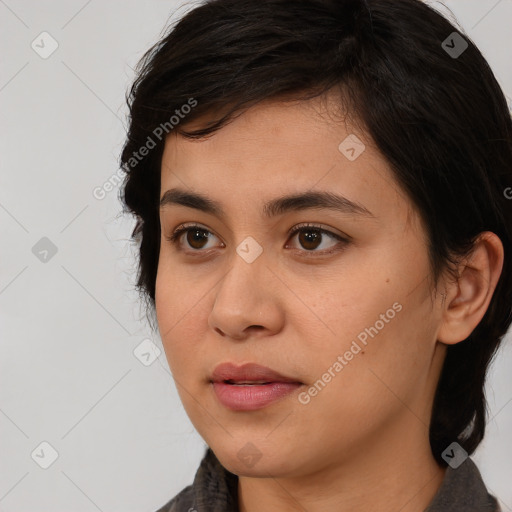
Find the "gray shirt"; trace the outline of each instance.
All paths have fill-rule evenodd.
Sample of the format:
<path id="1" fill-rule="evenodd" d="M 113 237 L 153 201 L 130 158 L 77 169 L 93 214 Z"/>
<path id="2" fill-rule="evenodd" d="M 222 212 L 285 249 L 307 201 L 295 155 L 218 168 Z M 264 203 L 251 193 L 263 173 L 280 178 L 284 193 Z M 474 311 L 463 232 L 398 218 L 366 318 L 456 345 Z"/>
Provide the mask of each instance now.
<path id="1" fill-rule="evenodd" d="M 238 476 L 226 470 L 220 463 L 211 449 L 207 448 L 205 455 L 196 473 L 194 482 L 185 488 L 170 501 L 156 512 L 239 512 L 238 505 Z M 474 462 L 468 457 L 456 470 L 448 466 L 442 484 L 430 504 L 424 512 L 502 512 L 495 497 L 488 493 L 479 471 Z"/>

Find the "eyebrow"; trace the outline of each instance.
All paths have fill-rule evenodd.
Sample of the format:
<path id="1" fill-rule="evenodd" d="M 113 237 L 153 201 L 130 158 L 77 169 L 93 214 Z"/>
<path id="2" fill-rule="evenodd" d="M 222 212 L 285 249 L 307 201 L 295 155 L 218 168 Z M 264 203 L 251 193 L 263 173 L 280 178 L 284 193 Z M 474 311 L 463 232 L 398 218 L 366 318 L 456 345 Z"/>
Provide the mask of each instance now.
<path id="1" fill-rule="evenodd" d="M 292 211 L 298 211 L 310 209 L 328 209 L 338 211 L 347 214 L 370 217 L 375 217 L 369 210 L 359 203 L 351 201 L 344 196 L 325 191 L 309 191 L 307 192 L 288 195 L 272 199 L 263 205 L 263 213 L 266 217 L 271 218 Z M 170 205 L 180 205 L 199 210 L 203 212 L 221 217 L 225 217 L 225 213 L 220 203 L 201 194 L 178 188 L 174 188 L 166 191 L 160 200 L 160 208 Z"/>

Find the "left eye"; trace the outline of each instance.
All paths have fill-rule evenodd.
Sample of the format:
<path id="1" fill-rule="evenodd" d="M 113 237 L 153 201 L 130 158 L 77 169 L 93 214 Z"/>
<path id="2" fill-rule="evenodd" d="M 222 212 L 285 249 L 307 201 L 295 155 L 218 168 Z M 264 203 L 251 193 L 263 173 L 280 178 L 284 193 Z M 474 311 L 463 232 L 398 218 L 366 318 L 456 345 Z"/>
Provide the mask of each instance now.
<path id="1" fill-rule="evenodd" d="M 295 235 L 299 235 L 297 239 L 306 252 L 319 252 L 328 251 L 340 243 L 349 243 L 346 238 L 314 225 L 302 225 L 294 228 L 288 233 L 292 239 Z M 180 245 L 181 236 L 186 234 L 186 240 L 189 248 L 193 249 L 192 252 L 198 252 L 203 249 L 207 249 L 212 248 L 207 246 L 208 241 L 217 236 L 208 230 L 197 225 L 191 225 L 187 226 L 179 226 L 170 236 L 166 236 L 167 240 L 176 245 Z M 338 242 L 326 247 L 319 251 L 317 249 L 321 246 L 325 236 L 326 236 Z"/>
<path id="2" fill-rule="evenodd" d="M 340 243 L 344 243 L 348 241 L 343 237 L 314 225 L 305 225 L 294 228 L 290 233 L 292 237 L 298 234 L 297 240 L 299 240 L 300 245 L 308 251 L 306 252 L 319 252 L 328 251 Z M 316 251 L 319 247 L 325 236 L 326 236 L 338 242 L 326 247 L 319 251 Z"/>

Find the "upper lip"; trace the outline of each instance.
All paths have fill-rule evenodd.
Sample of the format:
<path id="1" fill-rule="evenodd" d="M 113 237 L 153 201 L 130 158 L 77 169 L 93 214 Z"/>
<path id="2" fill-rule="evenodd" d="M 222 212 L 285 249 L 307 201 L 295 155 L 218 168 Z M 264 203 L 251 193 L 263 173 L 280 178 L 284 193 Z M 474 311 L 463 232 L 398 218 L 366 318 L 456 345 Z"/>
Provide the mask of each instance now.
<path id="1" fill-rule="evenodd" d="M 215 368 L 210 379 L 211 382 L 222 382 L 226 381 L 241 382 L 250 382 L 254 381 L 265 382 L 285 382 L 302 383 L 296 379 L 285 376 L 267 367 L 259 365 L 255 363 L 249 363 L 239 366 L 229 362 L 225 363 L 222 363 L 215 367 Z"/>

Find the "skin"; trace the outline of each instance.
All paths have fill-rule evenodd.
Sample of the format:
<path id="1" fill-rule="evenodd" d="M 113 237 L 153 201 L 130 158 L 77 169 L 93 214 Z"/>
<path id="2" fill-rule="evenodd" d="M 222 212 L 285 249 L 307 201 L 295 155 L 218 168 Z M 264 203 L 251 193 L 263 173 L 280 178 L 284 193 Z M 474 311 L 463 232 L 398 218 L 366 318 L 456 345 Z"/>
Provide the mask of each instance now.
<path id="1" fill-rule="evenodd" d="M 161 194 L 174 187 L 199 192 L 221 203 L 226 215 L 222 217 L 181 205 L 169 204 L 159 209 L 162 235 L 156 286 L 156 314 L 163 345 L 182 403 L 196 429 L 226 468 L 239 476 L 239 505 L 241 512 L 340 511 L 416 512 L 427 508 L 446 474 L 432 456 L 427 434 L 433 398 L 448 344 L 462 342 L 481 320 L 488 306 L 502 268 L 503 247 L 494 233 L 483 233 L 471 258 L 461 263 L 459 281 L 441 275 L 437 292 L 432 288 L 424 227 L 411 202 L 395 181 L 389 165 L 366 134 L 354 125 L 329 116 L 329 103 L 318 100 L 290 103 L 271 101 L 259 103 L 205 141 L 186 140 L 170 132 L 162 158 Z M 298 391 L 257 411 L 231 411 L 219 403 L 209 381 L 213 368 L 225 361 L 258 363 L 305 383 Z M 262 203 L 282 195 L 315 190 L 339 193 L 370 210 L 373 216 L 361 216 L 324 209 L 297 210 L 269 219 L 262 214 Z M 402 307 L 307 404 L 299 403 L 298 395 L 314 386 L 364 329 L 374 325 L 396 302 Z M 324 232 L 315 244 L 299 233 L 289 237 L 288 229 L 309 222 L 351 240 L 344 244 Z M 174 246 L 167 238 L 182 223 L 198 224 L 212 234 L 199 243 L 185 233 Z M 356 134 L 367 148 L 355 161 L 349 161 L 337 148 L 349 134 Z M 254 238 L 264 251 L 250 264 L 236 253 L 236 248 L 248 235 Z M 250 442 L 261 458 L 251 467 L 237 453 Z"/>

